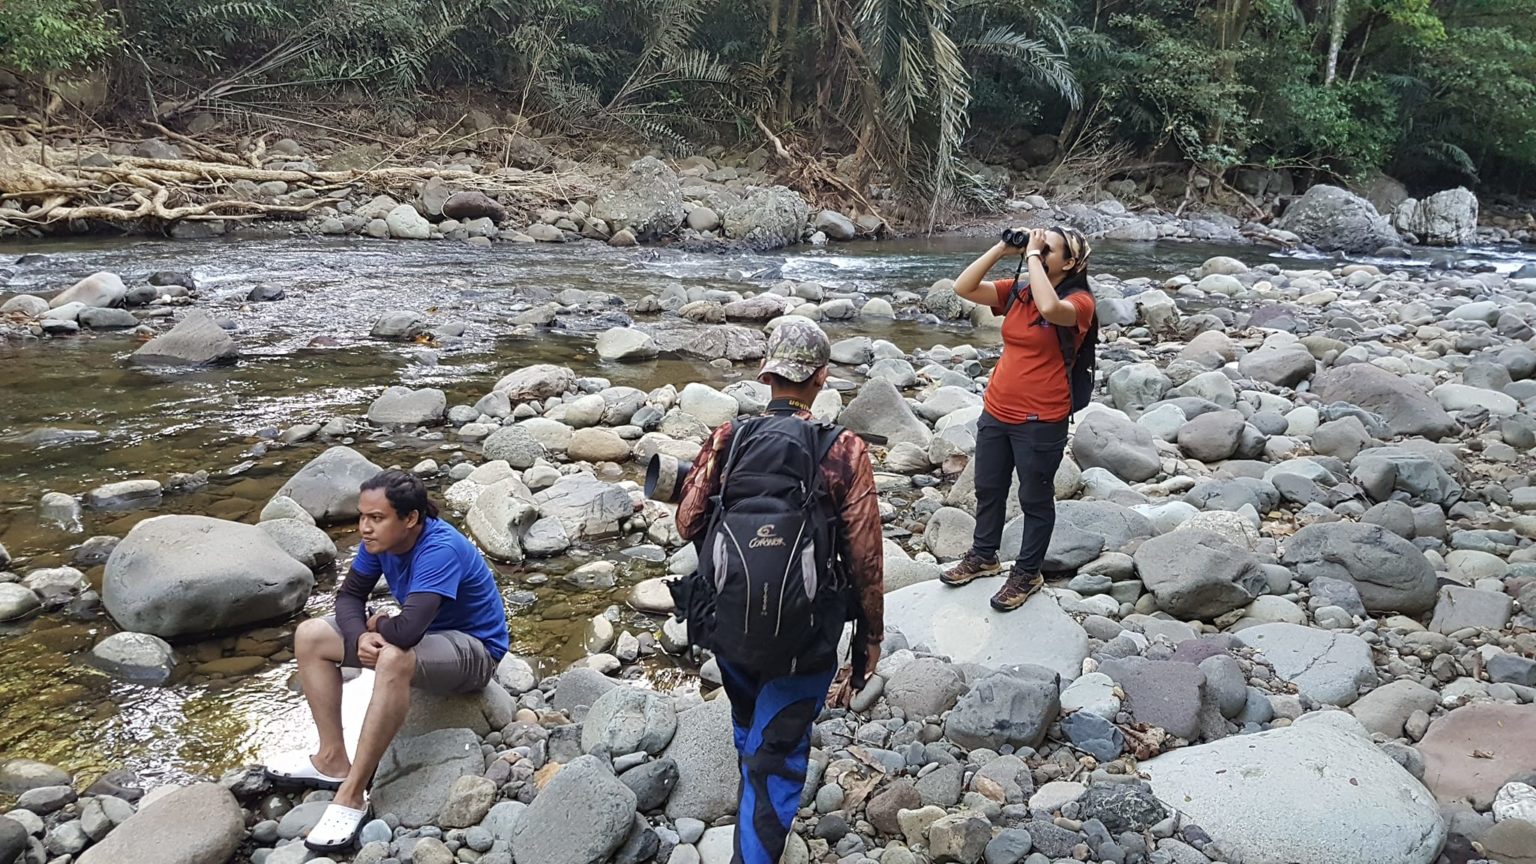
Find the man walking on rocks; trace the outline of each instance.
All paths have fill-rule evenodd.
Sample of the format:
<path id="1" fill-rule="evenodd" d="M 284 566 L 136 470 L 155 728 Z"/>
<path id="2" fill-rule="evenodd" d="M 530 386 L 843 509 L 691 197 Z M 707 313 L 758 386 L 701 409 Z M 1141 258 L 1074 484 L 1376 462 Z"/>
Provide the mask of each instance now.
<path id="1" fill-rule="evenodd" d="M 693 642 L 714 650 L 730 704 L 741 773 L 733 864 L 777 864 L 783 853 L 806 775 L 812 724 L 822 709 L 837 670 L 837 646 L 845 621 L 855 618 L 853 671 L 832 698 L 844 705 L 878 662 L 883 631 L 883 555 L 877 496 L 867 446 L 855 433 L 813 419 L 811 405 L 826 383 L 831 344 L 820 328 L 808 319 L 790 317 L 770 336 L 759 378 L 772 389 L 765 415 L 723 424 L 707 440 L 685 484 L 676 519 L 679 533 L 700 545 L 700 571 L 675 590 Z"/>
<path id="2" fill-rule="evenodd" d="M 300 682 L 319 732 L 319 752 L 294 751 L 271 761 L 266 770 L 275 781 L 337 790 L 334 799 L 306 840 L 306 846 L 321 852 L 351 847 L 367 811 L 366 790 L 382 757 L 405 720 L 413 687 L 444 693 L 475 693 L 485 687 L 509 646 L 505 610 L 494 578 L 482 555 L 464 535 L 439 517 L 421 480 L 405 471 L 389 470 L 362 483 L 359 504 L 362 546 L 337 594 L 335 615 L 303 621 L 294 635 Z M 348 760 L 341 721 L 342 666 L 372 668 L 376 676 L 354 758 Z M 381 575 L 401 607 L 399 614 L 371 613 L 365 605 Z"/>

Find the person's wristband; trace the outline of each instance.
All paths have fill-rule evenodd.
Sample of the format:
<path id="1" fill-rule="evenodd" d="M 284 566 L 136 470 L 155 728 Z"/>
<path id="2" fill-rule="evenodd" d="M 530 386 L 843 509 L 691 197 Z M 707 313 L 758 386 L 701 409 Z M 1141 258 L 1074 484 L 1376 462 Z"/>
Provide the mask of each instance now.
<path id="1" fill-rule="evenodd" d="M 1038 250 L 1031 250 L 1027 252 L 1026 257 L 1041 257 L 1042 253 Z"/>

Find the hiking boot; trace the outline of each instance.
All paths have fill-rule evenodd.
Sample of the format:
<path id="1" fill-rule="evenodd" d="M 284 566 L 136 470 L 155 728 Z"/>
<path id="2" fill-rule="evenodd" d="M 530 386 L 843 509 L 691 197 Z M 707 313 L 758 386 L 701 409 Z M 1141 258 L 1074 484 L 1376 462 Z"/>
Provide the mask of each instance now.
<path id="1" fill-rule="evenodd" d="M 994 609 L 1004 612 L 1011 611 L 1021 606 L 1032 596 L 1043 588 L 1044 582 L 1042 574 L 1038 572 L 1027 572 L 1013 568 L 1002 588 L 991 599 L 990 603 Z"/>
<path id="2" fill-rule="evenodd" d="M 965 585 L 982 575 L 988 575 L 998 572 L 1001 566 L 997 559 L 988 560 L 968 550 L 957 565 L 947 571 L 940 573 L 940 581 L 952 587 L 957 587 Z"/>

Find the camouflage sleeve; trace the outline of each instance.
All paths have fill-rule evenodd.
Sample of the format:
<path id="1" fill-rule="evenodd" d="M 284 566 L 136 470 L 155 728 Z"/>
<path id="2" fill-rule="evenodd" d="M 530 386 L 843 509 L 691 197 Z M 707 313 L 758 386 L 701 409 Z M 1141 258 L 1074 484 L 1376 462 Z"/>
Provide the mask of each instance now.
<path id="1" fill-rule="evenodd" d="M 846 544 L 847 566 L 865 617 L 869 641 L 878 644 L 884 637 L 884 619 L 883 537 L 871 461 L 866 443 L 853 432 L 844 432 L 829 453 L 829 463 L 836 468 L 842 488 L 839 500 L 840 515 Z"/>
<path id="2" fill-rule="evenodd" d="M 684 482 L 683 493 L 678 506 L 675 521 L 680 536 L 685 540 L 694 540 L 705 526 L 709 500 L 716 490 L 719 472 L 718 455 L 723 452 L 730 437 L 731 423 L 718 426 L 701 447 L 693 468 Z"/>

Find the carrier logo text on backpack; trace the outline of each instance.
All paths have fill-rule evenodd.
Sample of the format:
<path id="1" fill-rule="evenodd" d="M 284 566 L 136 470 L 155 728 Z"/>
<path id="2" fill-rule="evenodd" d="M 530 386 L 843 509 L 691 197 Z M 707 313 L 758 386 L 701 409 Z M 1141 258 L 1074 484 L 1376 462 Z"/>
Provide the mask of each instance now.
<path id="1" fill-rule="evenodd" d="M 754 538 L 748 544 L 749 548 L 777 547 L 786 545 L 786 540 L 775 533 L 776 526 L 770 523 L 759 527 Z"/>

